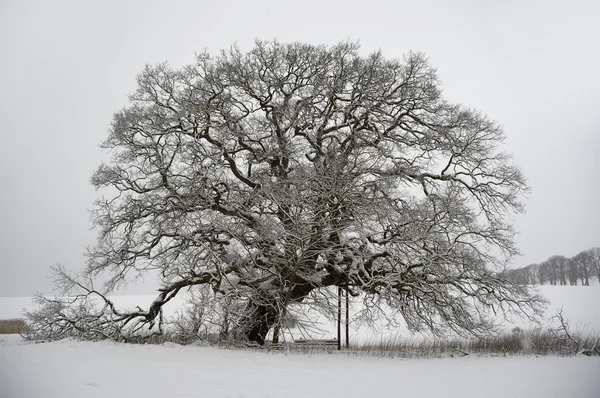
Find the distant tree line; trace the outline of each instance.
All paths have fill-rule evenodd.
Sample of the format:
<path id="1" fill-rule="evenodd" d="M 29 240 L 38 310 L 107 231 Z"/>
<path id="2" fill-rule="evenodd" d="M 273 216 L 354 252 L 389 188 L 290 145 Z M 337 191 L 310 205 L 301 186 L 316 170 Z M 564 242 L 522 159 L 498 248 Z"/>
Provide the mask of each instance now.
<path id="1" fill-rule="evenodd" d="M 600 281 L 600 248 L 593 248 L 582 252 L 570 258 L 567 258 L 561 255 L 555 255 L 540 264 L 532 264 L 522 268 L 504 271 L 503 276 L 515 282 L 526 285 L 578 285 L 589 286 L 591 279 L 596 278 Z"/>

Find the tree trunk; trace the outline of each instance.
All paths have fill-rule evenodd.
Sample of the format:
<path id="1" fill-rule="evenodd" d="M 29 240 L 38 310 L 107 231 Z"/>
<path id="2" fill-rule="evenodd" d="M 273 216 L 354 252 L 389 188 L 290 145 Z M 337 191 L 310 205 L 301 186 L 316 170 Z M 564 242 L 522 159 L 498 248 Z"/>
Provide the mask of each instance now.
<path id="1" fill-rule="evenodd" d="M 248 303 L 237 327 L 234 335 L 239 338 L 243 338 L 249 342 L 255 342 L 261 345 L 265 344 L 266 337 L 269 331 L 280 319 L 279 309 L 277 298 L 266 298 L 267 294 L 259 295 L 257 294 L 256 298 L 252 299 Z M 298 285 L 291 289 L 287 303 L 301 302 L 314 288 L 309 285 Z"/>
<path id="2" fill-rule="evenodd" d="M 234 335 L 238 338 L 242 338 L 250 342 L 255 342 L 264 346 L 269 330 L 278 323 L 281 317 L 278 308 L 286 307 L 289 304 L 302 302 L 315 287 L 308 284 L 297 284 L 292 289 L 286 299 L 286 300 L 281 299 L 278 306 L 278 299 L 273 297 L 268 297 L 268 293 L 258 294 L 249 301 L 237 326 Z M 287 309 L 283 308 L 284 315 Z M 280 331 L 276 332 L 279 336 Z"/>
<path id="3" fill-rule="evenodd" d="M 236 335 L 245 339 L 249 342 L 254 342 L 264 346 L 266 337 L 271 327 L 274 325 L 278 318 L 276 301 L 265 302 L 265 300 L 261 300 L 260 302 L 250 301 L 247 305 L 244 313 L 238 325 Z"/>

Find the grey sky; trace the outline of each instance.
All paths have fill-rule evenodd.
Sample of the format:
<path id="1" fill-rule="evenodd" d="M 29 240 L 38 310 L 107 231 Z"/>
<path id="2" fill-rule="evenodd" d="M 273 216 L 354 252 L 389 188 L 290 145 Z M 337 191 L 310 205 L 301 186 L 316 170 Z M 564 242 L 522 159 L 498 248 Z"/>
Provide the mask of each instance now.
<path id="1" fill-rule="evenodd" d="M 49 264 L 61 263 L 72 269 L 82 268 L 84 247 L 95 242 L 87 212 L 97 194 L 89 184 L 89 177 L 106 155 L 97 147 L 104 138 L 113 113 L 127 104 L 127 97 L 135 88 L 135 78 L 145 64 L 166 61 L 176 67 L 193 61 L 194 52 L 205 48 L 214 53 L 236 41 L 244 49 L 251 46 L 255 38 L 330 44 L 347 39 L 360 41 L 365 53 L 381 49 L 387 57 L 400 57 L 410 49 L 425 52 L 438 70 L 447 99 L 476 108 L 502 123 L 508 136 L 506 148 L 525 171 L 532 189 L 526 214 L 516 218 L 517 242 L 525 255 L 514 262 L 518 266 L 542 261 L 554 253 L 571 256 L 584 249 L 600 245 L 600 57 L 600 4 L 596 1 L 358 1 L 173 1 L 35 2 L 3 0 L 0 4 L 0 231 L 0 296 L 31 295 L 35 290 L 50 292 L 46 277 Z M 131 293 L 149 292 L 155 287 L 153 282 L 132 288 Z"/>

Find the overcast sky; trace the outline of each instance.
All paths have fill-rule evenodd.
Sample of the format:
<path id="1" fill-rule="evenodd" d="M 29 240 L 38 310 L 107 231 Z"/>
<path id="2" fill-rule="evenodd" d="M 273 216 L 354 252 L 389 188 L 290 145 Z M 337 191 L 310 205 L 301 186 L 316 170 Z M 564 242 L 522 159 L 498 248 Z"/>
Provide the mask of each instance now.
<path id="1" fill-rule="evenodd" d="M 255 38 L 330 44 L 347 39 L 359 41 L 365 54 L 381 48 L 386 57 L 399 58 L 410 49 L 425 52 L 438 70 L 447 99 L 479 109 L 502 124 L 507 134 L 506 148 L 525 171 L 532 189 L 525 214 L 516 218 L 517 242 L 525 255 L 515 260 L 515 267 L 539 262 L 556 253 L 569 256 L 600 244 L 600 7 L 598 1 L 359 1 L 164 1 L 39 2 L 0 0 L 0 296 L 30 295 L 36 291 L 51 292 L 46 277 L 49 265 L 60 263 L 73 270 L 82 268 L 84 247 L 96 241 L 87 215 L 97 194 L 89 183 L 90 176 L 106 155 L 99 149 L 114 112 L 127 105 L 127 95 L 135 90 L 135 78 L 145 65 L 165 61 L 176 67 L 192 62 L 196 51 L 206 49 L 214 53 L 237 41 L 243 50 L 251 47 Z M 131 293 L 150 293 L 155 287 L 154 281 L 132 288 Z"/>

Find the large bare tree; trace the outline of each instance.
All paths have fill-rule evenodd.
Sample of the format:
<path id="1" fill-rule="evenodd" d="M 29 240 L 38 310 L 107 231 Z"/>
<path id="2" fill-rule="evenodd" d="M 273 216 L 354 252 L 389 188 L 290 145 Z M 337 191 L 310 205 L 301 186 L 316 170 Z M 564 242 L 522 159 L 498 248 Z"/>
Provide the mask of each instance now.
<path id="1" fill-rule="evenodd" d="M 436 73 L 423 54 L 410 53 L 401 60 L 387 59 L 379 52 L 362 57 L 357 44 L 343 43 L 331 47 L 260 41 L 246 54 L 235 47 L 216 56 L 200 53 L 194 64 L 175 71 L 165 64 L 145 67 L 128 107 L 116 113 L 104 147 L 113 155 L 110 163 L 101 165 L 91 179 L 94 186 L 106 193 L 93 210 L 93 220 L 100 233 L 97 244 L 90 249 L 85 278 L 110 275 L 103 295 L 130 278 L 158 269 L 162 288 L 149 309 L 122 314 L 109 305 L 105 324 L 122 334 L 123 326 L 132 321 L 154 323 L 163 304 L 189 286 L 210 285 L 215 295 L 234 297 L 245 309 L 234 322 L 236 334 L 261 344 L 289 306 L 303 301 L 314 291 L 337 285 L 352 295 L 377 299 L 400 313 L 410 327 L 481 334 L 488 329 L 490 311 L 515 310 L 531 315 L 537 309 L 538 299 L 524 287 L 504 279 L 499 272 L 517 252 L 508 216 L 523 211 L 521 200 L 528 187 L 520 169 L 513 165 L 511 156 L 501 151 L 504 135 L 500 126 L 477 111 L 444 100 Z M 64 285 L 94 292 L 90 286 L 61 274 Z"/>

